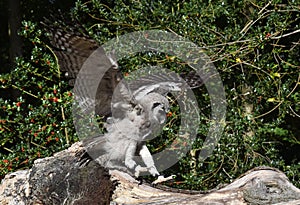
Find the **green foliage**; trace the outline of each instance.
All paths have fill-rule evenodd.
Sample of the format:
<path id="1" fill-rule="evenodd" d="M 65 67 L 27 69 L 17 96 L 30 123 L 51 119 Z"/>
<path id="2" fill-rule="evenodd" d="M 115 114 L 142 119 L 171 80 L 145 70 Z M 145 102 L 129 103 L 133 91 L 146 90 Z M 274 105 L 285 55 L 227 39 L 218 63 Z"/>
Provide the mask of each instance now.
<path id="1" fill-rule="evenodd" d="M 78 1 L 74 10 L 74 16 L 84 22 L 88 30 L 100 43 L 122 34 L 138 30 L 159 29 L 174 32 L 189 39 L 205 49 L 213 61 L 221 76 L 226 90 L 228 107 L 226 119 L 226 126 L 222 137 L 212 155 L 203 162 L 199 161 L 198 156 L 208 131 L 210 111 L 207 107 L 209 103 L 209 97 L 205 87 L 195 91 L 201 111 L 201 122 L 197 139 L 188 155 L 182 158 L 177 165 L 167 170 L 164 174 L 177 174 L 177 179 L 173 186 L 196 189 L 209 189 L 221 183 L 227 183 L 234 179 L 244 172 L 256 166 L 265 165 L 277 167 L 283 170 L 292 170 L 288 174 L 294 183 L 299 186 L 298 182 L 299 174 L 296 170 L 299 165 L 299 158 L 294 158 L 292 162 L 286 159 L 286 152 L 285 145 L 299 145 L 299 130 L 297 125 L 291 126 L 289 121 L 299 121 L 299 96 L 299 47 L 297 43 L 299 35 L 291 33 L 299 28 L 299 10 L 295 1 L 288 1 L 285 5 L 275 1 L 262 1 L 258 2 L 242 1 L 145 1 L 128 1 L 121 0 L 106 4 L 95 1 L 84 3 Z M 167 124 L 161 136 L 152 141 L 149 146 L 153 152 L 158 152 L 176 138 L 180 116 L 180 111 L 175 103 Z M 153 62 L 180 72 L 184 69 L 179 62 L 170 62 L 170 58 L 164 59 L 151 58 Z M 136 68 L 138 64 L 146 63 L 143 59 L 132 58 L 131 60 L 125 59 L 121 64 L 124 71 L 128 69 Z"/>
<path id="2" fill-rule="evenodd" d="M 157 29 L 169 31 L 185 37 L 205 49 L 219 72 L 223 81 L 228 105 L 224 132 L 213 153 L 204 162 L 199 160 L 199 154 L 208 132 L 210 121 L 209 95 L 204 87 L 194 90 L 201 112 L 199 130 L 191 151 L 175 165 L 162 174 L 177 174 L 176 180 L 169 185 L 183 188 L 200 189 L 210 189 L 222 183 L 228 183 L 246 171 L 256 166 L 265 165 L 276 167 L 284 171 L 293 183 L 300 188 L 299 179 L 299 154 L 288 156 L 290 150 L 299 148 L 300 133 L 299 128 L 300 99 L 299 30 L 299 5 L 294 1 L 267 1 L 227 0 L 209 1 L 194 0 L 186 1 L 151 1 L 145 0 L 135 1 L 119 0 L 108 3 L 95 0 L 86 2 L 77 1 L 73 11 L 73 17 L 83 24 L 91 36 L 102 44 L 117 36 L 139 30 Z M 1 133 L 4 137 L 0 146 L 6 149 L 0 156 L 3 160 L 1 167 L 2 175 L 9 169 L 20 168 L 24 159 L 32 160 L 37 157 L 38 151 L 43 157 L 65 147 L 67 143 L 75 142 L 75 132 L 71 121 L 70 106 L 72 100 L 67 85 L 61 78 L 53 54 L 40 38 L 42 34 L 33 23 L 27 22 L 27 26 L 21 34 L 34 44 L 27 47 L 29 55 L 18 60 L 18 65 L 12 73 L 0 78 L 4 87 L 12 86 L 21 91 L 23 97 L 16 102 L 1 101 L 2 109 L 6 114 L 0 124 Z M 123 59 L 119 63 L 124 74 L 136 70 L 141 64 L 158 65 L 178 71 L 184 71 L 188 67 L 174 57 L 161 54 L 156 55 L 145 53 Z M 179 107 L 171 96 L 172 109 L 168 116 L 168 122 L 161 135 L 148 145 L 153 153 L 162 149 L 176 138 L 181 117 Z M 48 143 L 47 138 L 54 131 L 52 139 L 59 138 Z M 184 142 L 179 141 L 183 147 Z M 29 120 L 34 119 L 34 124 Z"/>
<path id="3" fill-rule="evenodd" d="M 71 114 L 72 96 L 70 89 L 67 85 L 60 77 L 60 73 L 54 58 L 49 49 L 41 40 L 41 30 L 37 29 L 36 24 L 29 22 L 23 22 L 23 29 L 21 33 L 27 40 L 27 56 L 21 57 L 16 60 L 16 67 L 11 73 L 0 75 L 1 87 L 8 90 L 12 88 L 19 91 L 20 95 L 16 101 L 0 99 L 1 116 L 0 125 L 1 142 L 0 165 L 0 172 L 1 176 L 12 170 L 30 166 L 36 158 L 49 156 L 58 151 L 66 148 L 76 140 Z"/>

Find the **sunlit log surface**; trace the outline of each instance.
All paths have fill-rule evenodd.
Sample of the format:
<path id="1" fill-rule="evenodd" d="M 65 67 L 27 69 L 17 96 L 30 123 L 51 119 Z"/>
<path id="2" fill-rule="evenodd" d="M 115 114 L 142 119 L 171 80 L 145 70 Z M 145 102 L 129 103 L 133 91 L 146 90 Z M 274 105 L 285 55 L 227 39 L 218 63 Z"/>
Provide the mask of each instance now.
<path id="1" fill-rule="evenodd" d="M 92 162 L 86 163 L 85 159 L 82 155 L 84 152 L 81 143 L 75 143 L 72 147 L 56 154 L 52 157 L 45 158 L 36 160 L 33 166 L 30 170 L 22 170 L 9 174 L 2 180 L 0 188 L 0 205 L 11 204 L 19 205 L 38 204 L 50 205 L 55 204 L 87 204 L 91 205 L 102 204 L 274 204 L 281 205 L 286 204 L 293 205 L 300 204 L 300 190 L 291 184 L 285 174 L 276 169 L 268 167 L 260 167 L 250 170 L 230 184 L 222 188 L 213 190 L 206 192 L 185 191 L 165 188 L 162 190 L 160 186 L 154 187 L 148 184 L 142 184 L 126 173 L 115 170 L 107 170 Z"/>

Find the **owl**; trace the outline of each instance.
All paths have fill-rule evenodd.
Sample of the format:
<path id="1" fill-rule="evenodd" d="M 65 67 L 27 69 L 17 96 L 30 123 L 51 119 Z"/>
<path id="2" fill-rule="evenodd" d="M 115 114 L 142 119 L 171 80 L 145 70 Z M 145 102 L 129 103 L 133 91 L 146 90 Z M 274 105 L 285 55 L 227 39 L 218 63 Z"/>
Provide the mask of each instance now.
<path id="1" fill-rule="evenodd" d="M 174 82 L 176 73 L 172 79 L 172 81 L 168 81 L 169 77 L 174 73 L 165 73 L 166 75 L 162 75 L 162 71 L 158 68 L 159 73 L 147 75 L 147 78 L 140 77 L 138 81 L 135 80 L 121 81 L 116 88 L 117 94 L 112 97 L 112 109 L 117 113 L 108 118 L 105 125 L 107 132 L 103 135 L 84 139 L 83 143 L 90 156 L 103 166 L 107 168 L 125 171 L 132 173 L 137 177 L 143 172 L 148 172 L 154 176 L 158 176 L 158 181 L 171 179 L 165 178 L 159 174 L 151 154 L 146 145 L 146 141 L 155 137 L 162 128 L 167 120 L 166 115 L 169 110 L 169 102 L 166 96 L 171 92 L 181 92 L 184 88 L 183 84 L 179 80 Z M 143 80 L 143 84 L 140 83 L 139 80 Z M 146 78 L 149 80 L 145 82 Z M 141 159 L 139 161 L 138 155 Z"/>
<path id="2" fill-rule="evenodd" d="M 170 107 L 167 97 L 168 94 L 174 92 L 185 92 L 187 84 L 190 88 L 195 88 L 199 87 L 204 83 L 194 70 L 185 75 L 175 73 L 170 71 L 162 70 L 158 67 L 144 76 L 142 71 L 136 80 L 128 80 L 124 79 L 115 57 L 112 53 L 106 53 L 95 40 L 77 29 L 73 26 L 61 26 L 65 23 L 58 21 L 58 24 L 52 24 L 47 19 L 43 24 L 50 35 L 50 40 L 61 70 L 69 80 L 71 85 L 76 85 L 79 104 L 87 113 L 91 109 L 95 109 L 95 114 L 107 117 L 105 125 L 107 132 L 99 136 L 90 136 L 82 141 L 89 155 L 105 167 L 113 169 L 117 168 L 125 171 L 130 169 L 136 177 L 142 172 L 146 171 L 155 176 L 160 176 L 150 152 L 147 147 L 145 141 L 152 138 L 157 135 L 166 121 L 166 115 Z M 97 51 L 97 57 L 93 63 L 100 66 L 94 68 L 99 72 L 106 72 L 98 85 L 95 100 L 90 96 L 86 95 L 94 85 L 89 85 L 90 79 L 97 78 L 96 72 L 86 73 L 82 72 L 81 68 L 94 51 Z M 140 156 L 145 166 L 140 165 L 135 159 L 136 153 Z M 102 71 L 101 68 L 110 68 Z M 80 75 L 79 81 L 77 76 Z"/>

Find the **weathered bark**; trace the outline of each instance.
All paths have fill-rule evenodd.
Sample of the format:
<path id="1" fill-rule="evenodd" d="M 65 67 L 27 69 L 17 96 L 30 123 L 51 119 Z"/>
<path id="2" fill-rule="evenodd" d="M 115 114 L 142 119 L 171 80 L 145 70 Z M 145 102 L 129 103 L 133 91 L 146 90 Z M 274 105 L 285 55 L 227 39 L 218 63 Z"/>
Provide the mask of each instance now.
<path id="1" fill-rule="evenodd" d="M 100 165 L 92 161 L 88 163 L 82 158 L 83 148 L 80 143 L 76 143 L 67 150 L 58 153 L 51 157 L 36 160 L 33 166 L 30 170 L 26 170 L 13 173 L 6 176 L 2 182 L 0 189 L 0 204 L 31 205 L 44 204 L 42 205 L 81 204 L 108 204 L 113 190 L 113 183 L 110 179 L 108 171 L 100 166 Z"/>
<path id="2" fill-rule="evenodd" d="M 6 176 L 0 187 L 0 204 L 46 204 L 87 204 L 91 205 L 102 204 L 279 204 L 300 204 L 300 190 L 295 187 L 289 182 L 287 177 L 279 170 L 268 167 L 257 168 L 249 171 L 229 185 L 223 188 L 206 193 L 192 194 L 186 194 L 158 189 L 146 184 L 141 184 L 129 175 L 123 172 L 114 170 L 108 171 L 92 161 L 88 162 L 85 157 L 82 156 L 84 152 L 81 143 L 76 143 L 70 149 L 57 153 L 52 157 L 36 160 L 33 166 L 30 170 L 25 170 L 12 173 Z"/>

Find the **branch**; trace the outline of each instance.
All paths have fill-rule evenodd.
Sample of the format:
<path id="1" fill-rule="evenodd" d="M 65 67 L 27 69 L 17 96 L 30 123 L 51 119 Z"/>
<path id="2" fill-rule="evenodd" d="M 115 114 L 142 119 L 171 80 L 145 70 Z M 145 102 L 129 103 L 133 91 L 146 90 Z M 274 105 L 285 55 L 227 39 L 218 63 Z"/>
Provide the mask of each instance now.
<path id="1" fill-rule="evenodd" d="M 46 205 L 51 204 L 264 204 L 276 204 L 278 205 L 289 204 L 295 205 L 300 203 L 300 190 L 293 186 L 282 172 L 274 168 L 266 167 L 261 167 L 250 170 L 230 184 L 223 188 L 206 192 L 201 192 L 186 190 L 182 190 L 160 186 L 154 187 L 148 184 L 141 184 L 135 179 L 128 174 L 117 170 L 108 170 L 102 167 L 93 161 L 89 161 L 87 156 L 80 142 L 74 144 L 67 150 L 58 153 L 51 157 L 36 160 L 33 166 L 30 170 L 24 170 L 15 172 L 7 175 L 2 182 L 0 188 L 0 204 L 42 204 Z"/>
<path id="2" fill-rule="evenodd" d="M 297 30 L 296 30 L 292 32 L 282 35 L 273 37 L 268 37 L 271 39 L 278 39 L 286 37 L 300 32 L 300 29 L 299 29 Z"/>

